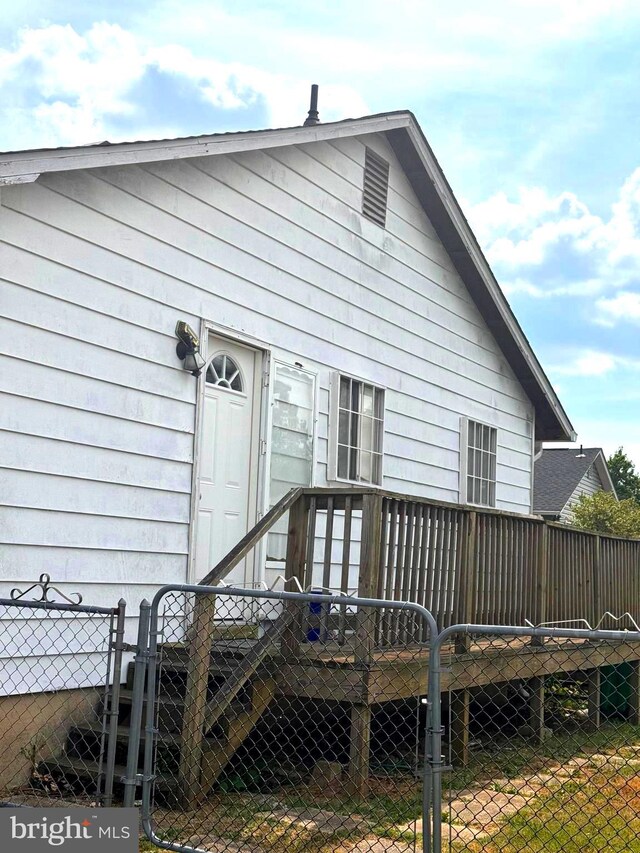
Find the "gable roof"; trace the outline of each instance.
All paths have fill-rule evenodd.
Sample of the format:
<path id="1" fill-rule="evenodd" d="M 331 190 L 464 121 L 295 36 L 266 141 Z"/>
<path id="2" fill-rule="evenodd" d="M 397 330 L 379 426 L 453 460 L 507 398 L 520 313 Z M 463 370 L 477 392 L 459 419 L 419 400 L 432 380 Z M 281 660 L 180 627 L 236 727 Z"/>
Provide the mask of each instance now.
<path id="1" fill-rule="evenodd" d="M 554 448 L 544 449 L 539 457 L 535 462 L 534 475 L 533 512 L 537 514 L 560 514 L 567 504 L 580 482 L 592 466 L 596 466 L 604 491 L 616 492 L 611 479 L 602 448 L 584 448 L 580 450 L 573 448 Z"/>
<path id="2" fill-rule="evenodd" d="M 385 134 L 425 211 L 476 305 L 535 409 L 535 438 L 540 441 L 574 441 L 575 434 L 570 421 L 497 282 L 427 141 L 413 114 L 406 110 L 311 126 L 195 136 L 175 139 L 30 150 L 0 154 L 0 186 L 33 182 L 43 173 L 216 155 L 378 133 Z"/>

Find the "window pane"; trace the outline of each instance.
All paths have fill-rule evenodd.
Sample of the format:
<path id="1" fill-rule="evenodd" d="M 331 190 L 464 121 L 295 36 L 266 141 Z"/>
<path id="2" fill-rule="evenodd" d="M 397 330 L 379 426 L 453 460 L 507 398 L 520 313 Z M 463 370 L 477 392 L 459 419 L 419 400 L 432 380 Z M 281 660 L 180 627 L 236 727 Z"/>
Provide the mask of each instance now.
<path id="1" fill-rule="evenodd" d="M 468 425 L 468 443 L 471 448 L 475 448 L 476 444 L 476 426 L 475 422 L 471 421 Z"/>
<path id="2" fill-rule="evenodd" d="M 342 377 L 340 379 L 340 397 L 339 404 L 341 408 L 346 409 L 350 408 L 351 387 L 351 382 L 348 378 Z"/>
<path id="3" fill-rule="evenodd" d="M 377 485 L 381 485 L 382 481 L 382 455 L 377 453 L 373 455 L 373 482 Z"/>
<path id="4" fill-rule="evenodd" d="M 359 480 L 370 483 L 372 480 L 372 456 L 370 452 L 364 451 L 360 451 L 359 456 Z"/>
<path id="5" fill-rule="evenodd" d="M 481 476 L 485 479 L 489 479 L 489 454 L 485 452 L 481 452 Z"/>
<path id="6" fill-rule="evenodd" d="M 384 391 L 380 389 L 375 389 L 375 414 L 376 418 L 382 420 L 384 415 Z"/>
<path id="7" fill-rule="evenodd" d="M 272 453 L 271 462 L 271 476 L 280 482 L 285 482 L 291 486 L 308 486 L 310 478 L 310 461 L 306 459 L 302 459 L 294 457 L 288 454 Z"/>
<path id="8" fill-rule="evenodd" d="M 347 447 L 342 445 L 338 446 L 337 476 L 342 479 L 349 479 L 349 452 Z"/>
<path id="9" fill-rule="evenodd" d="M 312 433 L 313 419 L 313 412 L 305 407 L 294 405 L 290 403 L 275 399 L 273 407 L 273 422 L 274 426 L 308 434 Z"/>
<path id="10" fill-rule="evenodd" d="M 364 450 L 369 450 L 373 449 L 373 421 L 372 417 L 362 416 L 360 418 L 360 439 L 359 446 Z"/>
<path id="11" fill-rule="evenodd" d="M 368 385 L 364 385 L 362 395 L 362 411 L 364 414 L 373 415 L 374 407 L 374 389 Z"/>
<path id="12" fill-rule="evenodd" d="M 352 380 L 351 383 L 351 408 L 353 412 L 358 413 L 361 411 L 361 405 L 362 383 Z"/>
<path id="13" fill-rule="evenodd" d="M 358 478 L 358 452 L 357 448 L 353 447 L 349 451 L 349 470 L 348 479 L 356 481 Z"/>
<path id="14" fill-rule="evenodd" d="M 349 444 L 349 439 L 350 413 L 347 411 L 339 411 L 338 441 L 341 444 Z"/>
<path id="15" fill-rule="evenodd" d="M 471 503 L 475 503 L 474 490 L 474 485 L 475 481 L 473 476 L 467 476 L 467 502 Z"/>
<path id="16" fill-rule="evenodd" d="M 373 447 L 376 452 L 381 453 L 382 447 L 383 425 L 381 421 L 376 419 L 373 423 L 373 428 L 374 432 L 373 437 Z"/>

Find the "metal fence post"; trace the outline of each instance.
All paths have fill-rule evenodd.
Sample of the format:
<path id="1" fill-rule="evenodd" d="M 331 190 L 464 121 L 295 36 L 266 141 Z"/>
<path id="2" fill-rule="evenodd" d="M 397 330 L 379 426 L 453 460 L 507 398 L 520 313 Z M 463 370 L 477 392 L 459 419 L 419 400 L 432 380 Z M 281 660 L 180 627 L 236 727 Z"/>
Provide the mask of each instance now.
<path id="1" fill-rule="evenodd" d="M 108 738 L 105 773 L 105 782 L 103 802 L 105 807 L 112 806 L 114 774 L 117 740 L 117 732 L 119 708 L 120 687 L 122 667 L 126 609 L 126 601 L 121 598 L 118 603 L 116 618 L 115 640 L 112 647 L 114 651 L 114 660 L 112 684 L 108 713 L 109 719 Z"/>
<path id="2" fill-rule="evenodd" d="M 140 605 L 137 644 L 135 662 L 130 728 L 130 736 L 127 757 L 126 775 L 123 780 L 124 788 L 124 807 L 134 807 L 136 789 L 138 782 L 138 766 L 143 709 L 145 694 L 145 677 L 147 673 L 148 659 L 149 628 L 151 604 L 145 598 Z"/>
<path id="3" fill-rule="evenodd" d="M 434 853 L 441 853 L 442 845 L 442 775 L 444 768 L 442 746 L 441 675 L 441 636 L 434 631 L 430 638 L 430 646 L 428 680 L 428 691 L 430 703 L 430 723 L 429 736 L 431 767 L 431 779 L 429 789 L 431 804 L 431 815 L 423 814 L 423 848 Z"/>

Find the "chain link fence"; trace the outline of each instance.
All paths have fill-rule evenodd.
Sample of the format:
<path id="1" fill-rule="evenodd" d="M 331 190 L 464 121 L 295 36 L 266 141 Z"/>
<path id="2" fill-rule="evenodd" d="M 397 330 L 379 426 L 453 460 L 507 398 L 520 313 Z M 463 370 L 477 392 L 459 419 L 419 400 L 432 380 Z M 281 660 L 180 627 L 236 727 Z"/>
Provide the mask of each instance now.
<path id="1" fill-rule="evenodd" d="M 640 853 L 640 631 L 466 625 L 450 627 L 438 634 L 433 617 L 418 605 L 337 595 L 180 586 L 164 587 L 151 605 L 141 605 L 136 659 L 125 670 L 124 601 L 112 609 L 49 601 L 46 581 L 39 601 L 27 600 L 28 591 L 0 601 L 0 805 L 141 805 L 143 827 L 151 842 L 171 850 L 315 853 L 442 851 L 477 853 Z"/>
<path id="2" fill-rule="evenodd" d="M 444 760 L 449 762 L 444 775 L 441 814 L 434 815 L 437 851 L 441 832 L 443 850 L 496 853 L 575 853 L 630 853 L 640 850 L 640 634 L 633 632 L 491 628 L 452 628 L 437 641 L 442 650 L 442 717 L 444 724 Z"/>
<path id="3" fill-rule="evenodd" d="M 110 805 L 113 797 L 117 716 L 122 668 L 125 603 L 111 609 L 48 601 L 52 589 L 46 575 L 40 581 L 25 592 L 14 590 L 15 598 L 0 599 L 0 803 L 33 806 Z M 34 590 L 42 594 L 39 601 L 20 598 Z"/>
<path id="4" fill-rule="evenodd" d="M 334 596 L 190 587 L 164 590 L 152 611 L 145 726 L 140 755 L 146 751 L 143 824 L 154 843 L 173 850 L 236 851 L 396 851 L 406 853 L 422 847 L 423 814 L 430 790 L 425 789 L 427 706 L 424 701 L 431 625 L 428 614 L 418 606 Z M 394 646 L 386 645 L 392 629 Z"/>

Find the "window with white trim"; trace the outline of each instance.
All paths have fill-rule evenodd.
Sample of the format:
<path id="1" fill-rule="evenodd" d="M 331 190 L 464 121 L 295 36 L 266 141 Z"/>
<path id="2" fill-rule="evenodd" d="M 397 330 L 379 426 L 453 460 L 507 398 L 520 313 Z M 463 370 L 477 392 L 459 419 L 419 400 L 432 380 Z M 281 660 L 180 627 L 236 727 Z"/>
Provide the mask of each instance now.
<path id="1" fill-rule="evenodd" d="M 312 484 L 314 456 L 313 451 L 315 397 L 315 375 L 306 371 L 283 363 L 275 362 L 272 415 L 271 456 L 271 477 L 270 500 L 273 505 L 293 487 L 307 487 Z"/>
<path id="2" fill-rule="evenodd" d="M 473 420 L 463 419 L 461 433 L 461 490 L 465 503 L 494 507 L 496 503 L 496 470 L 497 448 L 497 429 Z"/>
<path id="3" fill-rule="evenodd" d="M 315 419 L 315 374 L 281 362 L 275 362 L 273 380 L 269 502 L 271 507 L 293 487 L 307 487 L 313 484 Z M 268 535 L 267 561 L 283 561 L 286 554 L 288 520 L 286 516 L 278 521 Z"/>
<path id="4" fill-rule="evenodd" d="M 336 374 L 332 391 L 334 398 L 334 412 L 335 422 L 332 426 L 333 450 L 333 476 L 336 480 L 377 485 L 382 485 L 383 436 L 384 430 L 384 390 L 378 386 L 340 374 Z"/>

